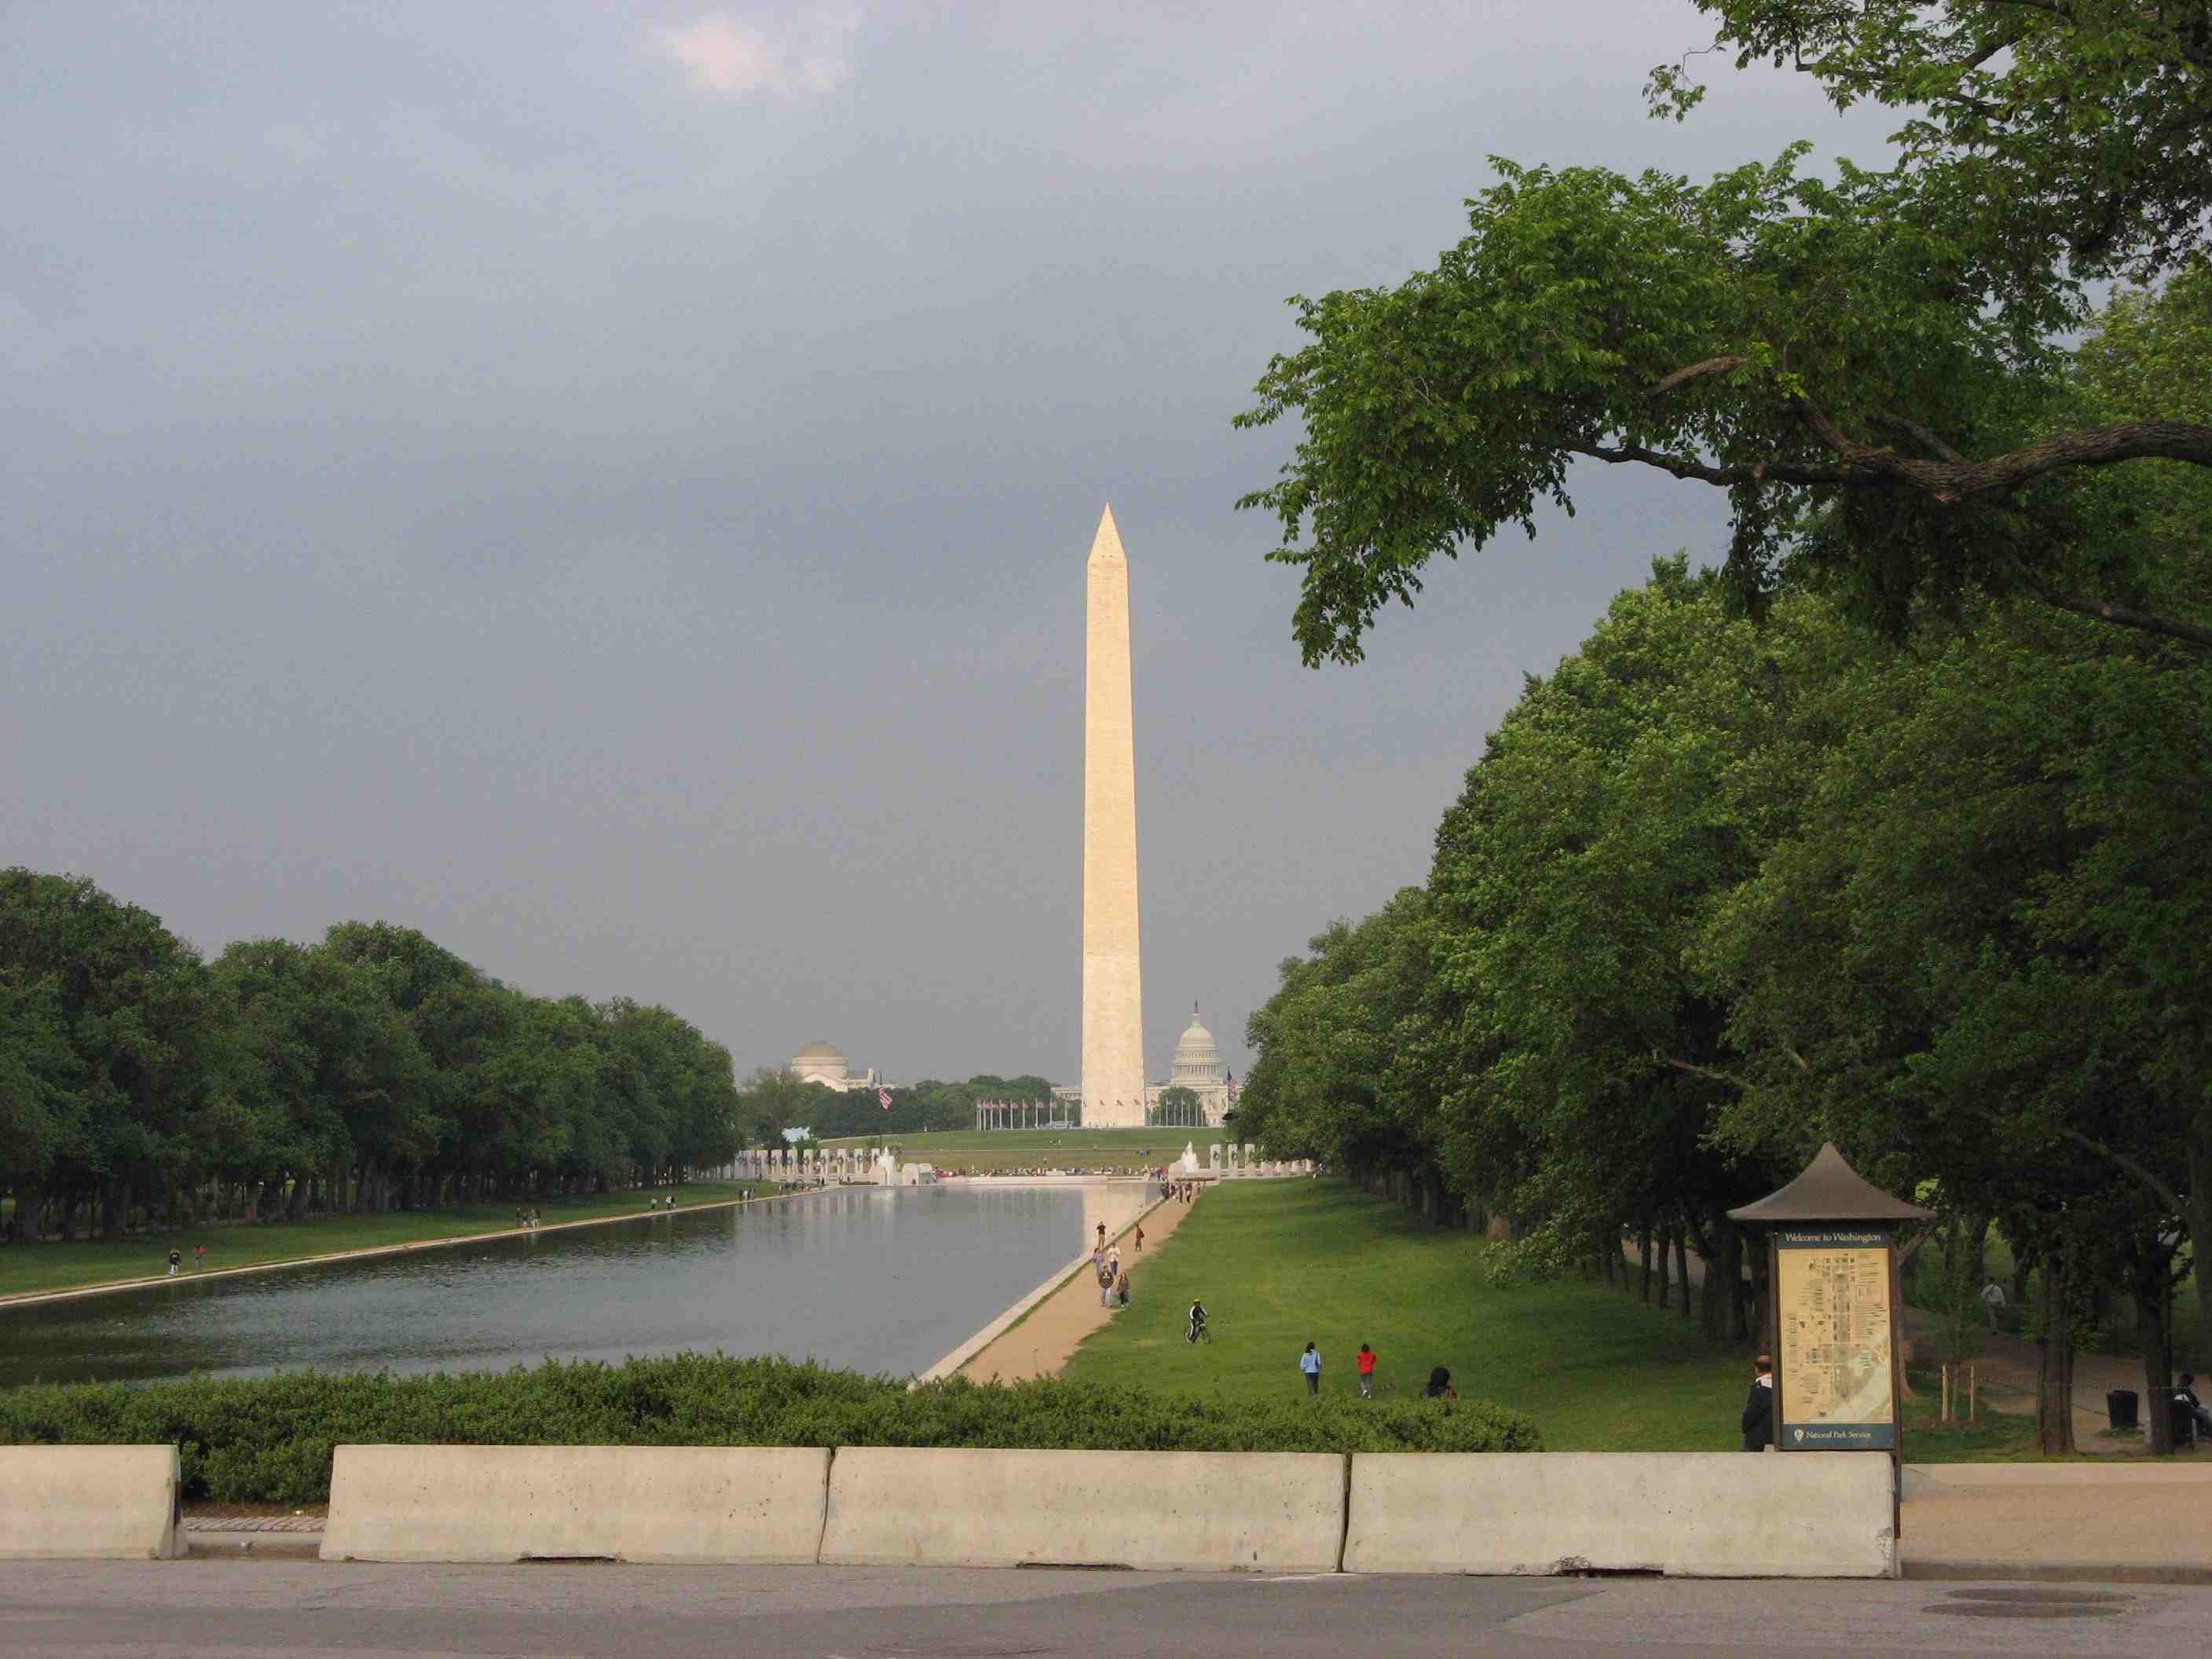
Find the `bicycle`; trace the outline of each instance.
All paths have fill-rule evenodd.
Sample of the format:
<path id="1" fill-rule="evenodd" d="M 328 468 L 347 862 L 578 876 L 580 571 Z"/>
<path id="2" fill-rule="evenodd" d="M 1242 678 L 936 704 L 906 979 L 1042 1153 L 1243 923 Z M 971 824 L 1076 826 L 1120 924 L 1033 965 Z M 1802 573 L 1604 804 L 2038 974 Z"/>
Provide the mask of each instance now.
<path id="1" fill-rule="evenodd" d="M 1210 1346 L 1214 1340 L 1210 1323 L 1192 1322 L 1187 1325 L 1186 1334 L 1186 1344 L 1195 1345 L 1202 1340 Z"/>

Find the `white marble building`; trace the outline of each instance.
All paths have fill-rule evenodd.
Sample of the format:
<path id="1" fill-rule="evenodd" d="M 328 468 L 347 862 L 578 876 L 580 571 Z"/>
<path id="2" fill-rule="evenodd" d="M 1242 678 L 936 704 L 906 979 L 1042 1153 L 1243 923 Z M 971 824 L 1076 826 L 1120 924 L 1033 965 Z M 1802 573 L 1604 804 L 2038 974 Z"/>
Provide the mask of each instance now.
<path id="1" fill-rule="evenodd" d="M 791 1060 L 787 1069 L 800 1081 L 817 1084 L 838 1092 L 878 1088 L 881 1077 L 874 1067 L 854 1073 L 847 1057 L 841 1050 L 828 1042 L 815 1042 L 802 1048 Z"/>

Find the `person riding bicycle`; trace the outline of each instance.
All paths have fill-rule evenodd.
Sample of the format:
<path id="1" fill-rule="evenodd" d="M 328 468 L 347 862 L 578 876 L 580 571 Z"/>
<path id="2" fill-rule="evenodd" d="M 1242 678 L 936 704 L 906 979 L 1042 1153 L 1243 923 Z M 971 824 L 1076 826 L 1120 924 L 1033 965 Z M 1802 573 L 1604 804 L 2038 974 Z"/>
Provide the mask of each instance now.
<path id="1" fill-rule="evenodd" d="M 1208 1316 L 1200 1301 L 1194 1298 L 1190 1306 L 1188 1316 L 1187 1341 L 1195 1343 L 1202 1334 L 1206 1334 Z"/>

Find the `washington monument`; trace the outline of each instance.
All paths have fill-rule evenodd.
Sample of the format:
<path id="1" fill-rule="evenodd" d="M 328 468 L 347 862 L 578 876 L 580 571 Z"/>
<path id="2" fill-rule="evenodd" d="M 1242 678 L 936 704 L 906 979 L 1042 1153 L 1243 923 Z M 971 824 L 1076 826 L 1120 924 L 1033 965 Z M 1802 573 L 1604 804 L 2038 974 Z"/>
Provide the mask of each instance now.
<path id="1" fill-rule="evenodd" d="M 1082 1121 L 1085 1127 L 1142 1127 L 1146 1117 L 1127 567 L 1109 506 L 1103 514 L 1087 563 L 1082 1061 Z"/>

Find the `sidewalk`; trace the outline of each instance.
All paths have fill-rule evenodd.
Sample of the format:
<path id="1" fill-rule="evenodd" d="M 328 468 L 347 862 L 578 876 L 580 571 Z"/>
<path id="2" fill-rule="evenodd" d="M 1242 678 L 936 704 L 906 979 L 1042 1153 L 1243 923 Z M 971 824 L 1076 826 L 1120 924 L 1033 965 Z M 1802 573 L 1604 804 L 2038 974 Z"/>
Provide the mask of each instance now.
<path id="1" fill-rule="evenodd" d="M 2204 1524 L 2212 1510 L 2212 1463 L 2081 1463 L 1908 1465 L 1904 1471 L 1901 1552 L 1904 1576 L 1909 1578 L 2190 1583 L 2212 1583 L 2212 1534 Z"/>

